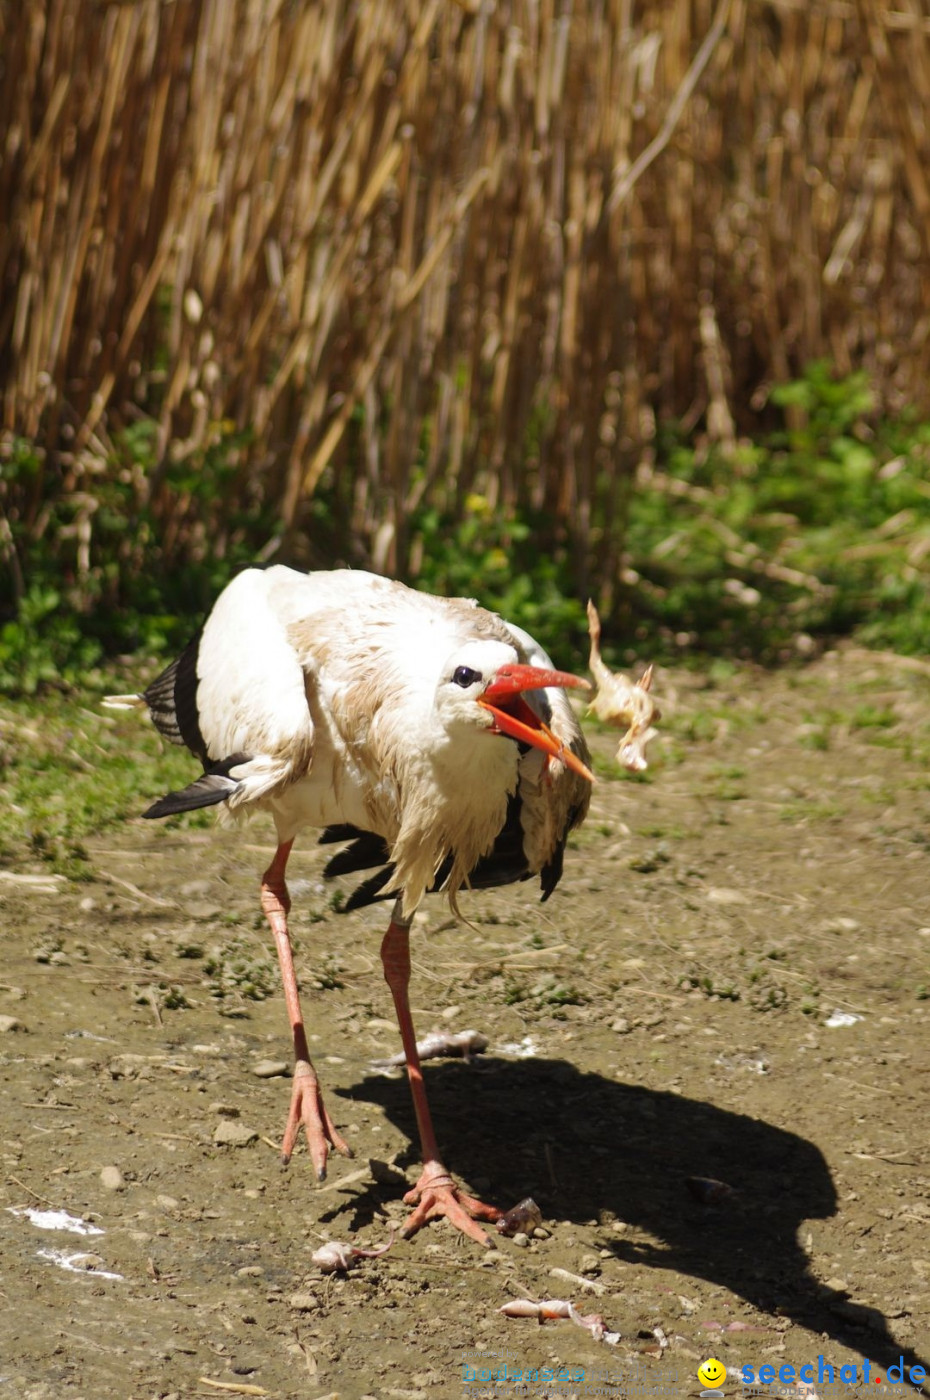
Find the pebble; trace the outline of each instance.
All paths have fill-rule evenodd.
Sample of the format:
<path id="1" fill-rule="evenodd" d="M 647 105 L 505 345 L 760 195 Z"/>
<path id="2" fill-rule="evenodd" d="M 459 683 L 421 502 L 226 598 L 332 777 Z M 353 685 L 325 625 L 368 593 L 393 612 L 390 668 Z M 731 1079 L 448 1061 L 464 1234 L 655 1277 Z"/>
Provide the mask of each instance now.
<path id="1" fill-rule="evenodd" d="M 197 879 L 186 883 L 180 887 L 179 894 L 186 900 L 207 895 L 209 895 L 212 889 L 212 882 L 208 879 Z"/>
<path id="2" fill-rule="evenodd" d="M 706 897 L 709 901 L 724 905 L 746 904 L 750 902 L 749 897 L 740 890 L 724 887 L 712 887 L 706 890 Z"/>
<path id="3" fill-rule="evenodd" d="M 118 1167 L 114 1165 L 109 1165 L 102 1168 L 99 1178 L 101 1184 L 107 1191 L 119 1191 L 125 1188 L 125 1181 L 122 1173 Z"/>
<path id="4" fill-rule="evenodd" d="M 199 921 L 216 920 L 222 912 L 218 906 L 207 901 L 195 901 L 185 905 L 185 911 L 188 917 Z"/>
<path id="5" fill-rule="evenodd" d="M 179 1209 L 180 1203 L 178 1199 L 166 1194 L 159 1194 L 155 1200 L 156 1205 L 165 1210 L 171 1211 Z"/>
<path id="6" fill-rule="evenodd" d="M 261 1060 L 252 1067 L 252 1072 L 254 1076 L 264 1079 L 287 1076 L 289 1072 L 289 1066 L 286 1062 L 271 1060 Z"/>
<path id="7" fill-rule="evenodd" d="M 289 1305 L 292 1310 L 300 1312 L 311 1312 L 319 1309 L 319 1301 L 315 1295 L 311 1293 L 298 1293 L 291 1296 L 289 1300 Z"/>
<path id="8" fill-rule="evenodd" d="M 525 1232 L 517 1232 L 512 1237 L 512 1242 L 515 1246 L 523 1248 L 529 1246 L 529 1238 Z"/>
<path id="9" fill-rule="evenodd" d="M 104 1267 L 106 1261 L 101 1256 L 91 1253 L 84 1254 L 76 1254 L 68 1256 L 68 1263 L 73 1267 L 93 1271 Z"/>
<path id="10" fill-rule="evenodd" d="M 258 1265 L 242 1266 L 237 1271 L 237 1276 L 243 1278 L 260 1277 L 264 1276 L 265 1271 L 263 1267 Z"/>
<path id="11" fill-rule="evenodd" d="M 22 1021 L 13 1016 L 3 1014 L 0 1018 L 0 1033 L 24 1032 L 26 1028 Z"/>
<path id="12" fill-rule="evenodd" d="M 130 1079 L 138 1077 L 141 1071 L 149 1070 L 149 1064 L 145 1056 L 131 1053 L 125 1053 L 115 1057 L 108 1063 L 108 1071 L 113 1079 Z"/>
<path id="13" fill-rule="evenodd" d="M 258 1135 L 256 1131 L 235 1120 L 223 1119 L 217 1126 L 213 1134 L 213 1142 L 217 1145 L 240 1147 L 248 1145 L 257 1139 Z"/>

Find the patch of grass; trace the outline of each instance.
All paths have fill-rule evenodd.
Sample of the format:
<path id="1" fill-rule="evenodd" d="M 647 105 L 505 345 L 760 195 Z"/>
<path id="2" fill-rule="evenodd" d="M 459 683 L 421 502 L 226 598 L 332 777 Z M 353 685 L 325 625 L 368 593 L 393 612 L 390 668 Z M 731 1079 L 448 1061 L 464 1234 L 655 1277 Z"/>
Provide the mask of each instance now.
<path id="1" fill-rule="evenodd" d="M 648 825 L 636 829 L 636 834 L 644 838 L 660 841 L 665 840 L 675 841 L 685 839 L 688 834 L 686 828 L 678 825 L 667 826 L 659 825 Z"/>
<path id="2" fill-rule="evenodd" d="M 90 867 L 83 839 L 140 814 L 157 795 L 186 784 L 196 775 L 197 762 L 184 750 L 165 745 L 151 724 L 139 714 L 116 718 L 98 706 L 103 692 L 128 689 L 126 675 L 97 676 L 98 690 L 71 696 L 55 693 L 0 703 L 0 855 L 9 860 L 41 862 L 73 879 L 88 875 Z M 189 824 L 202 824 L 202 814 L 194 814 Z"/>
<path id="3" fill-rule="evenodd" d="M 714 796 L 720 800 L 733 801 L 744 799 L 747 795 L 744 780 L 746 776 L 745 768 L 735 765 L 728 765 L 714 769 L 714 780 L 711 790 Z"/>
<path id="4" fill-rule="evenodd" d="M 840 803 L 826 799 L 798 799 L 781 805 L 778 812 L 778 820 L 795 824 L 836 820 L 842 816 L 844 809 Z"/>
<path id="5" fill-rule="evenodd" d="M 850 719 L 852 729 L 890 729 L 898 723 L 898 717 L 892 707 L 864 704 L 856 707 Z"/>
<path id="6" fill-rule="evenodd" d="M 711 999 L 736 1001 L 740 1000 L 740 993 L 733 982 L 719 982 L 707 972 L 693 971 L 680 976 L 677 985 L 681 990 L 698 990 Z"/>
<path id="7" fill-rule="evenodd" d="M 243 1003 L 262 1001 L 275 994 L 279 986 L 278 970 L 274 963 L 244 939 L 233 937 L 221 946 L 217 945 L 209 950 L 203 964 L 204 984 L 213 999 L 222 1003 L 221 1014 L 232 1016 L 242 1015 L 244 1011 Z"/>
<path id="8" fill-rule="evenodd" d="M 774 388 L 771 403 L 785 410 L 785 425 L 754 443 L 741 443 L 730 453 L 684 438 L 666 425 L 658 439 L 656 473 L 630 499 L 626 554 L 631 579 L 629 609 L 642 637 L 657 633 L 660 645 L 648 644 L 651 653 L 738 655 L 769 662 L 808 656 L 821 638 L 856 633 L 865 644 L 917 655 L 925 653 L 930 632 L 930 501 L 926 489 L 930 426 L 907 416 L 878 420 L 865 375 L 837 377 L 826 362 L 816 362 L 797 381 Z"/>
<path id="9" fill-rule="evenodd" d="M 333 953 L 325 956 L 319 968 L 310 978 L 310 985 L 321 991 L 344 989 L 345 983 L 342 979 L 344 968 L 337 957 Z"/>

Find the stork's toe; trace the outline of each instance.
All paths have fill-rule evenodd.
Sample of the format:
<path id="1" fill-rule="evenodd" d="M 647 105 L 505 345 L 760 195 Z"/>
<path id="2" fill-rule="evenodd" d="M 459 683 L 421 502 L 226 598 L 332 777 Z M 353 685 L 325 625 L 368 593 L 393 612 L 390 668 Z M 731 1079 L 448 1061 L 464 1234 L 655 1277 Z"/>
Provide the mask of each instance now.
<path id="1" fill-rule="evenodd" d="M 501 1211 L 467 1194 L 456 1186 L 450 1175 L 437 1164 L 428 1164 L 415 1187 L 405 1194 L 404 1201 L 415 1206 L 401 1234 L 407 1239 L 429 1221 L 444 1216 L 462 1233 L 484 1247 L 490 1247 L 491 1239 L 476 1221 L 481 1220 L 493 1223 L 501 1217 Z"/>
<path id="2" fill-rule="evenodd" d="M 287 1166 L 292 1155 L 301 1125 L 305 1129 L 309 1151 L 318 1181 L 325 1180 L 329 1145 L 344 1157 L 353 1158 L 353 1153 L 336 1128 L 324 1104 L 318 1078 L 310 1061 L 298 1060 L 295 1065 L 291 1101 L 282 1146 L 282 1163 Z"/>

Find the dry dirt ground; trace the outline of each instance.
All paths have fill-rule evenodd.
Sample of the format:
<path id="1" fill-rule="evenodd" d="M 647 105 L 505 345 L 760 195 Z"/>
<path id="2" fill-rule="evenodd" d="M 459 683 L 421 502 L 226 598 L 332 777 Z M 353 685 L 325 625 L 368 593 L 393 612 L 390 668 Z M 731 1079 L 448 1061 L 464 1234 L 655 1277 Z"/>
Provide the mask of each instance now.
<path id="1" fill-rule="evenodd" d="M 431 1061 L 425 1073 L 447 1165 L 478 1194 L 506 1207 L 531 1194 L 541 1206 L 545 1232 L 483 1251 L 440 1222 L 340 1278 L 323 1276 L 309 1256 L 327 1238 L 377 1248 L 406 1217 L 400 1195 L 418 1170 L 407 1084 L 370 1068 L 399 1047 L 377 956 L 386 907 L 340 916 L 320 878 L 325 855 L 308 836 L 290 861 L 298 962 L 314 1052 L 332 1113 L 356 1152 L 316 1186 L 302 1148 L 286 1171 L 277 1160 L 289 1081 L 255 1073 L 288 1058 L 289 1037 L 269 938 L 258 910 L 258 878 L 272 846 L 265 818 L 236 833 L 133 821 L 91 843 L 92 883 L 10 878 L 43 872 L 24 857 L 0 882 L 3 934 L 0 1397 L 143 1400 L 222 1395 L 425 1397 L 531 1394 L 698 1395 L 698 1364 L 715 1355 L 729 1371 L 720 1395 L 744 1394 L 742 1367 L 774 1367 L 769 1394 L 890 1395 L 894 1364 L 930 1366 L 930 885 L 930 666 L 843 649 L 795 672 L 660 676 L 665 728 L 647 783 L 623 779 L 610 765 L 616 737 L 593 735 L 602 773 L 588 823 L 568 854 L 562 885 L 544 906 L 529 885 L 464 899 L 473 927 L 453 924 L 441 899 L 431 900 L 415 926 L 413 1002 L 420 1031 L 478 1029 L 491 1044 L 476 1061 Z M 508 1299 L 569 1299 L 620 1335 L 614 1345 L 571 1323 L 501 1315 Z M 65 1213 L 98 1233 L 42 1229 Z M 689 1178 L 714 1178 L 732 1189 L 689 1187 Z M 507 1364 L 496 1392 L 480 1375 Z M 813 1392 L 790 1382 L 812 1364 Z M 514 1373 L 538 1371 L 521 1392 Z"/>

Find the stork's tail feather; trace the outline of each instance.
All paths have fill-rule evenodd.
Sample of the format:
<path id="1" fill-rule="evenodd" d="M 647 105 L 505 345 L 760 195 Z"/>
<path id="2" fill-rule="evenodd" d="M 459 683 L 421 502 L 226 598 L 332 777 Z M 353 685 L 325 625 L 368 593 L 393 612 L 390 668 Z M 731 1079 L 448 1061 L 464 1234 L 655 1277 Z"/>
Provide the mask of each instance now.
<path id="1" fill-rule="evenodd" d="M 147 709 L 147 703 L 143 694 L 110 695 L 103 698 L 102 705 L 106 708 L 118 710 Z"/>
<path id="2" fill-rule="evenodd" d="M 324 868 L 324 878 L 348 874 L 385 864 L 389 859 L 389 852 L 387 844 L 382 838 L 374 833 L 361 832 L 354 828 L 347 828 L 357 833 L 349 846 L 333 855 Z M 341 839 L 330 835 L 328 828 L 320 842 Z"/>
<path id="3" fill-rule="evenodd" d="M 342 907 L 342 912 L 348 913 L 378 901 L 396 896 L 397 891 L 391 888 L 385 889 L 393 879 L 395 870 L 392 864 L 364 881 L 356 888 Z"/>
<path id="4" fill-rule="evenodd" d="M 249 756 L 239 753 L 210 766 L 210 770 L 183 789 L 166 795 L 155 802 L 141 815 L 146 818 L 161 818 L 214 805 L 227 800 L 238 790 L 241 780 L 229 776 L 230 770 L 249 761 Z"/>

